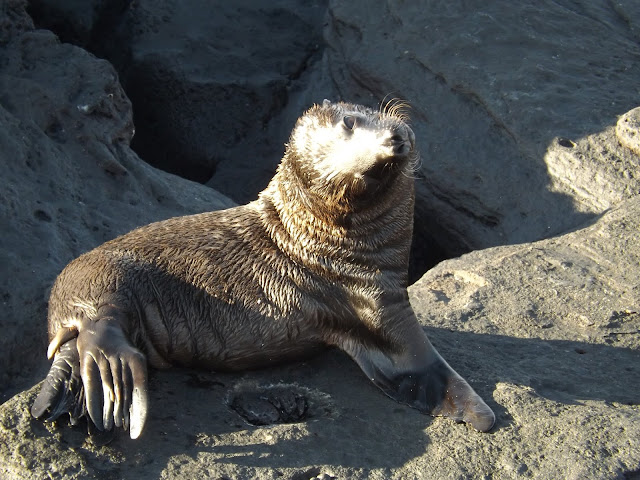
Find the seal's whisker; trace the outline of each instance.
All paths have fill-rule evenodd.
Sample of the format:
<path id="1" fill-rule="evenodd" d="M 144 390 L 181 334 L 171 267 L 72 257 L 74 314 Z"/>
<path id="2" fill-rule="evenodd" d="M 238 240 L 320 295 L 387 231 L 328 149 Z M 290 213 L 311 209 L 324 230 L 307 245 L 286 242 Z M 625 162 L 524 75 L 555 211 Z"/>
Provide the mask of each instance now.
<path id="1" fill-rule="evenodd" d="M 409 116 L 407 110 L 411 108 L 409 103 L 401 99 L 395 97 L 390 99 L 383 104 L 381 102 L 380 108 L 380 112 L 381 116 L 394 119 L 399 120 L 405 123 L 409 123 Z"/>
<path id="2" fill-rule="evenodd" d="M 420 155 L 417 155 L 409 161 L 406 166 L 401 172 L 406 178 L 413 179 L 417 179 L 419 175 L 417 175 L 421 168 L 422 164 L 422 159 Z"/>
<path id="3" fill-rule="evenodd" d="M 385 95 L 379 104 L 378 111 L 379 115 L 384 117 L 388 101 L 387 103 L 386 101 L 387 97 L 388 97 L 392 95 L 391 91 Z"/>

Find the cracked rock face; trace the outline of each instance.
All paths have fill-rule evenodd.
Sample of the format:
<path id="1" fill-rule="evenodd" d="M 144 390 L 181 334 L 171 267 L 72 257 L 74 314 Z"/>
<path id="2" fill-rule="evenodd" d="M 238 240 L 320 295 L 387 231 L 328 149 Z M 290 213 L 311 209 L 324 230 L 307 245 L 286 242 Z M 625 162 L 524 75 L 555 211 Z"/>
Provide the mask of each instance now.
<path id="1" fill-rule="evenodd" d="M 583 223 L 638 191 L 638 157 L 621 148 L 611 128 L 619 117 L 638 105 L 637 90 L 631 86 L 640 73 L 637 26 L 640 13 L 628 3 L 586 2 L 528 2 L 515 5 L 503 0 L 479 7 L 463 7 L 462 2 L 387 2 L 379 11 L 362 9 L 357 2 L 331 4 L 327 33 L 329 66 L 343 96 L 365 102 L 395 96 L 408 100 L 423 161 L 418 183 L 416 242 L 436 243 L 451 255 L 489 246 L 535 240 L 562 233 Z"/>
<path id="2" fill-rule="evenodd" d="M 0 226 L 0 296 L 3 308 L 0 344 L 0 477 L 5 478 L 337 478 L 635 478 L 640 472 L 640 313 L 640 237 L 638 100 L 640 13 L 633 1 L 494 2 L 475 8 L 455 2 L 287 2 L 240 2 L 210 6 L 210 2 L 32 1 L 28 6 L 37 26 L 53 30 L 35 30 L 22 0 L 0 2 Z M 241 203 L 253 198 L 272 175 L 294 121 L 302 110 L 326 97 L 371 105 L 396 97 L 407 100 L 422 159 L 417 186 L 412 305 L 435 346 L 497 412 L 497 427 L 487 436 L 399 405 L 378 392 L 347 357 L 333 350 L 307 362 L 234 375 L 184 371 L 155 372 L 152 376 L 152 419 L 141 439 L 86 437 L 86 430 L 34 422 L 27 413 L 46 368 L 46 299 L 49 286 L 68 260 L 133 227 L 163 218 L 230 206 L 232 201 L 210 188 L 149 167 L 149 163 L 211 185 Z M 308 393 L 310 416 L 292 424 L 249 426 L 228 406 L 230 395 L 247 385 L 285 385 Z"/>

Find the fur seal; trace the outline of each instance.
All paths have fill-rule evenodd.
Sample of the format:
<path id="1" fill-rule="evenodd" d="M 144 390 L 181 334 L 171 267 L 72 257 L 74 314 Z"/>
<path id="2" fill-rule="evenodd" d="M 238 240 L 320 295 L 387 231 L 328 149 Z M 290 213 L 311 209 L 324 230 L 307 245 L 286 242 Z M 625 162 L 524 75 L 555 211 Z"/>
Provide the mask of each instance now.
<path id="1" fill-rule="evenodd" d="M 466 422 L 482 432 L 491 429 L 496 418 L 491 410 L 464 380 L 439 355 L 420 326 L 408 300 L 407 275 L 414 206 L 413 170 L 418 162 L 415 138 L 398 103 L 376 110 L 353 104 L 324 102 L 313 106 L 298 119 L 274 178 L 254 202 L 230 209 L 174 218 L 144 226 L 104 244 L 72 261 L 56 279 L 50 295 L 48 317 L 50 371 L 31 410 L 34 417 L 50 420 L 68 412 L 72 423 L 86 414 L 99 430 L 124 427 L 134 439 L 140 435 L 147 417 L 147 366 L 164 369 L 172 365 L 230 371 L 257 368 L 308 355 L 330 345 L 346 351 L 376 385 L 392 398 L 427 413 Z"/>

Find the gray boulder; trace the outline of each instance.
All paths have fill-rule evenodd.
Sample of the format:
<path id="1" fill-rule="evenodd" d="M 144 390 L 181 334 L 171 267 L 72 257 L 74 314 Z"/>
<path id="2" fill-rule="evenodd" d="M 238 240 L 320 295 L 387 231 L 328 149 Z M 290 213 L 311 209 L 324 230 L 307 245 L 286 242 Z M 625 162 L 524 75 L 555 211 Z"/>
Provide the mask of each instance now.
<path id="1" fill-rule="evenodd" d="M 502 0 L 475 6 L 450 1 L 410 2 L 332 2 L 328 11 L 327 54 L 331 75 L 343 97 L 371 103 L 395 97 L 408 101 L 424 163 L 418 175 L 416 243 L 438 247 L 446 257 L 479 248 L 551 237 L 575 227 L 639 192 L 638 158 L 620 146 L 612 129 L 619 116 L 638 105 L 637 80 L 640 76 L 639 10 L 634 2 L 551 1 L 517 2 Z"/>
<path id="2" fill-rule="evenodd" d="M 49 288 L 56 276 L 69 261 L 98 244 L 146 223 L 173 216 L 232 206 L 231 201 L 215 191 L 155 169 L 140 160 L 129 147 L 133 132 L 131 105 L 124 93 L 112 65 L 75 46 L 63 44 L 48 30 L 34 30 L 21 2 L 12 1 L 3 3 L 2 42 L 0 49 L 0 163 L 0 223 L 2 231 L 0 238 L 0 295 L 3 311 L 0 321 L 0 394 L 4 396 L 34 381 L 35 371 L 39 377 L 46 367 L 46 304 Z"/>
<path id="3" fill-rule="evenodd" d="M 640 464 L 640 306 L 637 279 L 640 272 L 640 196 L 621 205 L 591 225 L 564 236 L 535 243 L 486 249 L 441 263 L 410 288 L 410 299 L 433 343 L 457 370 L 463 374 L 498 414 L 495 430 L 485 435 L 446 419 L 427 417 L 382 395 L 344 353 L 330 351 L 308 362 L 237 375 L 176 370 L 154 373 L 151 378 L 151 417 L 141 438 L 132 442 L 126 434 L 87 437 L 85 427 L 44 424 L 29 417 L 28 409 L 37 391 L 37 386 L 12 398 L 0 407 L 0 475 L 21 479 L 58 478 L 78 479 L 103 477 L 152 479 L 243 478 L 271 479 L 345 478 L 542 478 L 599 479 L 636 478 Z M 252 388 L 277 384 L 304 393 L 309 401 L 309 417 L 305 422 L 258 427 L 247 424 L 228 407 L 229 395 L 248 385 Z"/>

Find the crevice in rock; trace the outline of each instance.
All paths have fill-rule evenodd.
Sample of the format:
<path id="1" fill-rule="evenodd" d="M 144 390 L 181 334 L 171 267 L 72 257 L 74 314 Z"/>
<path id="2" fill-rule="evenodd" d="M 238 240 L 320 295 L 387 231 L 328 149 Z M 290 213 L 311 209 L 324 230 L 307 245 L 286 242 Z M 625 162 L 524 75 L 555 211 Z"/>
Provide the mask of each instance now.
<path id="1" fill-rule="evenodd" d="M 190 7 L 177 2 L 167 1 L 158 3 L 94 0 L 81 5 L 62 5 L 52 0 L 35 0 L 29 4 L 29 11 L 38 27 L 52 30 L 63 41 L 83 47 L 97 56 L 111 61 L 118 71 L 122 85 L 133 105 L 136 134 L 130 147 L 144 160 L 161 169 L 200 183 L 207 183 L 217 172 L 219 163 L 246 163 L 249 153 L 254 166 L 265 160 L 266 169 L 259 174 L 271 177 L 275 156 L 287 137 L 272 140 L 269 122 L 297 106 L 290 104 L 290 92 L 302 88 L 298 84 L 305 71 L 322 55 L 322 27 L 326 1 L 291 6 L 285 0 L 258 7 L 250 2 L 221 6 L 195 19 L 187 12 Z M 237 202 L 244 203 L 246 195 L 231 195 Z M 256 197 L 258 189 L 249 196 Z"/>
<path id="2" fill-rule="evenodd" d="M 442 261 L 458 256 L 469 251 L 466 249 L 457 249 L 454 253 L 447 247 L 434 235 L 424 229 L 420 229 L 419 226 L 414 226 L 414 233 L 413 237 L 409 263 L 408 280 L 410 285 L 417 281 L 429 270 Z"/>

